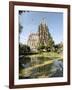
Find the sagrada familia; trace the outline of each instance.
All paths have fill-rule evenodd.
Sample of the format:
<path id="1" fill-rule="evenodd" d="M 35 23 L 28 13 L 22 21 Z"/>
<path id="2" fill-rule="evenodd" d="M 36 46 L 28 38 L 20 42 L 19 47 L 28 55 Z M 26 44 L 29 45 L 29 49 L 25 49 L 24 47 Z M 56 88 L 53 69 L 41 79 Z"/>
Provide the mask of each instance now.
<path id="1" fill-rule="evenodd" d="M 30 46 L 31 50 L 34 50 L 32 51 L 37 50 L 38 46 L 42 44 L 42 45 L 47 46 L 48 42 L 48 33 L 49 29 L 48 31 L 48 26 L 45 21 L 46 20 L 42 20 L 38 27 L 38 32 L 35 33 L 31 33 L 29 36 L 27 43 L 28 46 Z"/>

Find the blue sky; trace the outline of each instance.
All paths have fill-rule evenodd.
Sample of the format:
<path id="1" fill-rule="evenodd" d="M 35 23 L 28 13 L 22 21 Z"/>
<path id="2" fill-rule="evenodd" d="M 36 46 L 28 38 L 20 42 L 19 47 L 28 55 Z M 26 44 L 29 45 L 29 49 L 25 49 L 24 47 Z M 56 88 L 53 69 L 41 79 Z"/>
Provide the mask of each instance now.
<path id="1" fill-rule="evenodd" d="M 63 42 L 63 13 L 59 12 L 41 12 L 35 11 L 37 12 L 33 11 L 29 11 L 31 12 L 23 12 L 19 17 L 19 21 L 20 23 L 23 27 L 22 31 L 20 35 L 20 42 L 24 44 L 26 44 L 29 36 L 31 34 L 29 33 L 34 33 L 38 31 L 38 26 L 44 17 L 44 19 L 45 21 L 48 26 L 49 30 L 49 32 L 50 32 L 52 37 L 53 37 L 54 42 L 57 44 L 61 42 L 62 40 Z"/>

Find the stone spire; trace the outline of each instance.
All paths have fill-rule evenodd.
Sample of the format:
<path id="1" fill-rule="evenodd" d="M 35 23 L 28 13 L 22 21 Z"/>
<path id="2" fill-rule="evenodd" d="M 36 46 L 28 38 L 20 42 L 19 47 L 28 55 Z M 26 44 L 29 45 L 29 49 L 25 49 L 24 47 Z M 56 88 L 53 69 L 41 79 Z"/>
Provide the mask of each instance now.
<path id="1" fill-rule="evenodd" d="M 45 18 L 43 17 L 41 21 L 41 25 L 42 23 L 43 25 L 47 22 L 45 22 Z"/>
<path id="2" fill-rule="evenodd" d="M 39 26 L 38 33 L 39 31 L 39 41 L 41 45 L 47 46 L 48 40 L 48 29 L 47 31 L 48 26 L 46 25 L 45 18 L 42 18 L 41 22 Z"/>

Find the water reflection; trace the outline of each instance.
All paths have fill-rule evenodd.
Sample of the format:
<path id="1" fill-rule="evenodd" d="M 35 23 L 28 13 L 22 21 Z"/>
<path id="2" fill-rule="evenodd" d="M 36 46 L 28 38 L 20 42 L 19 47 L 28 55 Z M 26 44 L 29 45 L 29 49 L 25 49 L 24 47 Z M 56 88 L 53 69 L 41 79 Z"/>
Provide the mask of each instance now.
<path id="1" fill-rule="evenodd" d="M 53 62 L 53 65 L 51 70 L 52 70 L 51 78 L 52 77 L 63 77 L 63 61 L 61 60 L 57 60 Z"/>
<path id="2" fill-rule="evenodd" d="M 19 77 L 20 79 L 31 78 L 39 78 L 54 77 L 63 77 L 63 61 L 61 60 L 55 60 L 51 63 L 49 64 L 45 64 L 49 62 L 47 61 L 54 60 L 52 58 L 44 57 L 24 57 L 24 56 L 20 58 L 19 63 L 19 70 L 20 76 Z"/>

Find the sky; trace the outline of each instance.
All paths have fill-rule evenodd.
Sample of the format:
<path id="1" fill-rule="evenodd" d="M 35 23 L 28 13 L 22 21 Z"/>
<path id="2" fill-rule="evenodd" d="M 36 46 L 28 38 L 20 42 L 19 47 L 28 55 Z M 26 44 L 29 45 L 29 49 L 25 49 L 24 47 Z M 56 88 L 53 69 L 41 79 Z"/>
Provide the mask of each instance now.
<path id="1" fill-rule="evenodd" d="M 38 32 L 38 26 L 41 22 L 43 19 L 44 17 L 44 20 L 48 26 L 49 30 L 49 32 L 50 32 L 53 39 L 56 45 L 57 44 L 61 42 L 63 42 L 63 13 L 59 12 L 42 12 L 38 11 L 40 12 L 36 11 L 30 11 L 28 12 L 26 11 L 24 12 L 20 15 L 19 16 L 19 22 L 23 27 L 22 31 L 20 35 L 20 42 L 24 44 L 27 44 L 28 36 L 29 38 L 30 33 L 34 33 Z"/>

